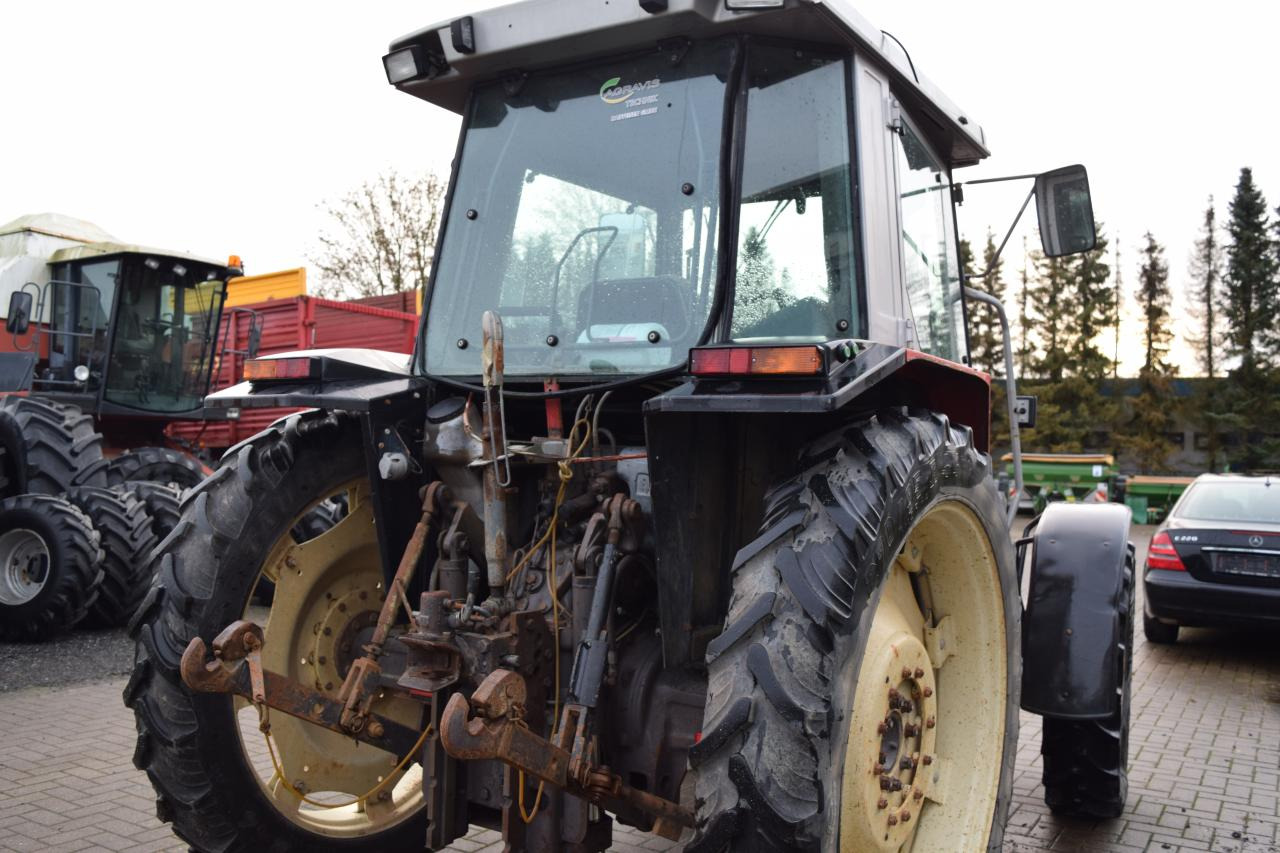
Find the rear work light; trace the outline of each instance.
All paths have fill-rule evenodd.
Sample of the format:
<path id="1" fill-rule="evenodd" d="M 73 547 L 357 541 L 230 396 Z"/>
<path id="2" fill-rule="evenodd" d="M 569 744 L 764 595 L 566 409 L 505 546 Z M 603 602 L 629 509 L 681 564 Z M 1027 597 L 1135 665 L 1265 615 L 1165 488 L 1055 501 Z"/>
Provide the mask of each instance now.
<path id="1" fill-rule="evenodd" d="M 1161 531 L 1152 538 L 1148 551 L 1147 564 L 1148 569 L 1157 569 L 1179 571 L 1186 571 L 1186 568 L 1176 550 L 1167 532 Z"/>
<path id="2" fill-rule="evenodd" d="M 821 376 L 827 373 L 822 348 L 815 345 L 795 346 L 723 347 L 694 348 L 690 355 L 690 373 L 695 376 L 707 377 L 754 376 Z"/>
<path id="3" fill-rule="evenodd" d="M 244 379 L 255 382 L 318 379 L 319 375 L 319 360 L 307 357 L 295 357 L 293 358 L 275 358 L 253 359 L 246 362 L 244 370 Z"/>

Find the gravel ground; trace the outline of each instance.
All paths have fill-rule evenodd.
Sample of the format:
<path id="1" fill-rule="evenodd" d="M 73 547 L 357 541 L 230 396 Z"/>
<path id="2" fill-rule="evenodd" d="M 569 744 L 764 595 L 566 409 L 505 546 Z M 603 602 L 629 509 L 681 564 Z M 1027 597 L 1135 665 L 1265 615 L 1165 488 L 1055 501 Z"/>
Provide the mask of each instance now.
<path id="1" fill-rule="evenodd" d="M 128 675 L 132 668 L 133 644 L 123 629 L 89 631 L 77 630 L 42 644 L 18 643 L 0 643 L 0 692 L 40 686 L 64 686 Z"/>

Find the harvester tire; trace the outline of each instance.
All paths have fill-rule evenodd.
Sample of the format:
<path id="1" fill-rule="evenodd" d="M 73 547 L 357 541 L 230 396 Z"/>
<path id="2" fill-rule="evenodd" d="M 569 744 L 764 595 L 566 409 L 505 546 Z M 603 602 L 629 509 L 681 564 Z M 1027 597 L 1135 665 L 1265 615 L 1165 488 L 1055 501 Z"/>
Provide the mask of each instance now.
<path id="1" fill-rule="evenodd" d="M 709 685 L 700 741 L 690 751 L 690 766 L 696 773 L 697 828 L 688 853 L 833 850 L 895 850 L 914 841 L 915 849 L 1000 851 L 1012 790 L 1021 677 L 1020 612 L 1013 556 L 989 457 L 975 449 L 971 432 L 934 413 L 892 408 L 803 447 L 793 475 L 766 492 L 761 532 L 733 560 L 733 591 L 723 633 L 708 645 Z M 965 586 L 981 587 L 986 615 L 966 623 Z M 885 626 L 909 624 L 884 613 L 912 611 L 923 638 Z M 952 629 L 963 655 L 937 652 L 937 639 Z M 992 709 L 979 716 L 967 710 L 974 702 Z M 947 544 L 954 524 L 959 548 Z M 990 628 L 966 634 L 966 624 Z M 935 614 L 948 614 L 929 628 Z"/>
<path id="2" fill-rule="evenodd" d="M 161 447 L 143 447 L 126 451 L 110 461 L 108 467 L 108 479 L 112 485 L 133 481 L 146 481 L 175 484 L 181 488 L 190 488 L 199 484 L 206 475 L 206 468 L 194 457 L 173 449 Z"/>
<path id="3" fill-rule="evenodd" d="M 101 537 L 103 578 L 97 596 L 82 625 L 95 628 L 119 627 L 126 624 L 147 592 L 151 578 L 148 560 L 158 540 L 152 530 L 152 522 L 145 503 L 131 493 L 96 487 L 81 487 L 67 492 L 65 498 L 86 514 Z"/>
<path id="4" fill-rule="evenodd" d="M 126 494 L 131 494 L 144 503 L 151 522 L 151 529 L 158 541 L 163 541 L 177 525 L 181 517 L 182 490 L 167 483 L 140 481 L 130 481 L 113 488 L 117 491 Z"/>
<path id="5" fill-rule="evenodd" d="M 76 486 L 107 486 L 107 463 L 102 454 L 102 435 L 95 430 L 93 418 L 72 405 L 55 403 L 36 397 L 8 396 L 0 399 L 0 444 L 5 448 L 10 478 L 9 489 L 18 494 L 43 494 L 58 495 Z"/>
<path id="6" fill-rule="evenodd" d="M 147 774 L 157 794 L 157 813 L 191 848 L 201 851 L 259 851 L 400 850 L 421 849 L 426 831 L 426 809 L 380 831 L 354 837 L 331 837 L 309 831 L 274 807 L 245 751 L 231 696 L 191 692 L 178 674 L 181 656 L 192 636 L 209 641 L 231 621 L 241 618 L 269 551 L 320 495 L 332 494 L 366 472 L 360 427 L 353 418 L 311 410 L 281 420 L 225 457 L 220 467 L 185 497 L 183 518 L 157 554 L 157 577 L 129 629 L 136 642 L 135 667 L 124 691 L 124 703 L 134 710 L 138 734 L 133 764 Z M 278 714 L 272 718 L 277 731 L 284 723 Z"/>
<path id="7" fill-rule="evenodd" d="M 1128 737 L 1130 718 L 1131 684 L 1135 613 L 1135 582 L 1131 560 L 1126 565 L 1122 600 L 1120 605 L 1122 652 L 1117 708 L 1111 715 L 1101 720 L 1069 720 L 1046 716 L 1043 720 L 1042 744 L 1044 799 L 1054 813 L 1093 819 L 1113 819 L 1122 815 L 1127 795 Z"/>
<path id="8" fill-rule="evenodd" d="M 102 579 L 100 537 L 87 516 L 72 504 L 59 497 L 44 495 L 22 495 L 0 502 L 0 640 L 42 641 L 71 628 L 84 617 L 94 603 Z"/>

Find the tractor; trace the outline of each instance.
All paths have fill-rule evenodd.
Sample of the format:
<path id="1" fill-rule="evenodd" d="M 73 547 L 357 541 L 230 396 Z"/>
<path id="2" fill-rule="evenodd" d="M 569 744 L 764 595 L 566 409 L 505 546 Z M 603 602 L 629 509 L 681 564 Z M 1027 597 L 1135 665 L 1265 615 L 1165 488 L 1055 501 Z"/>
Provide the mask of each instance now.
<path id="1" fill-rule="evenodd" d="M 909 55 L 839 0 L 530 0 L 429 26 L 394 42 L 382 62 L 394 88 L 462 115 L 461 136 L 412 361 L 366 350 L 310 350 L 249 360 L 244 382 L 207 398 L 216 407 L 305 406 L 227 453 L 213 474 L 184 496 L 182 521 L 158 552 L 158 574 L 132 625 L 137 663 L 123 695 L 139 729 L 134 761 L 156 788 L 158 813 L 195 850 L 440 850 L 478 825 L 501 831 L 509 851 L 599 851 L 609 847 L 615 822 L 683 841 L 689 851 L 999 850 L 1010 805 L 1020 708 L 1043 716 L 1044 796 L 1054 812 L 1109 818 L 1124 807 L 1135 579 L 1128 511 L 1122 506 L 1053 504 L 1013 541 L 1014 505 L 997 489 L 991 452 L 992 378 L 967 365 L 966 311 L 985 295 L 967 287 L 957 256 L 958 169 L 988 157 L 984 131 L 918 73 Z M 1087 252 L 1096 242 L 1087 175 L 1072 166 L 1029 177 L 1047 255 Z M 307 511 L 344 495 L 349 514 L 325 533 L 300 544 L 288 532 Z M 1006 328 L 1006 374 L 1017 491 L 1022 490 L 1016 395 Z M 262 583 L 275 588 L 270 608 L 252 602 Z"/>
<path id="2" fill-rule="evenodd" d="M 22 217 L 0 228 L 0 296 L 7 301 L 6 339 L 0 346 L 0 638 L 38 640 L 83 621 L 99 627 L 123 626 L 151 583 L 146 556 L 177 522 L 178 488 L 196 485 L 209 469 L 189 452 L 163 444 L 165 425 L 178 418 L 226 418 L 227 411 L 205 409 L 227 277 L 240 273 L 238 260 L 229 266 L 183 254 L 124 244 L 89 223 L 52 214 Z"/>

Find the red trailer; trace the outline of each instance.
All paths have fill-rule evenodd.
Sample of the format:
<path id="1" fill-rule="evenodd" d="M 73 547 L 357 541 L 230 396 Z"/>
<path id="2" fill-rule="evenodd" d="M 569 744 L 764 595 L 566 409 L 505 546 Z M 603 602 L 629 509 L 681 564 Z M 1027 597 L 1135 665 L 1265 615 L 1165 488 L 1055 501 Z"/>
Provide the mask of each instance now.
<path id="1" fill-rule="evenodd" d="M 236 306 L 224 314 L 222 336 L 217 351 L 227 353 L 215 368 L 209 392 L 225 388 L 241 380 L 251 323 L 259 323 L 261 330 L 259 355 L 303 349 L 348 347 L 376 349 L 409 354 L 413 348 L 418 319 L 417 314 L 353 302 L 343 302 L 303 295 Z M 213 422 L 173 422 L 166 431 L 171 438 L 217 454 L 246 438 L 250 437 L 293 409 L 245 409 L 238 419 Z"/>

